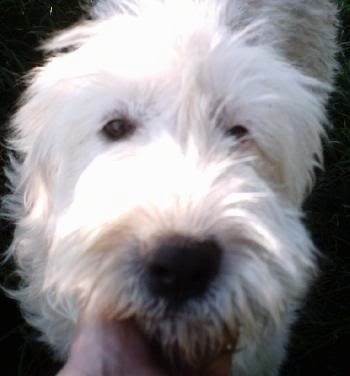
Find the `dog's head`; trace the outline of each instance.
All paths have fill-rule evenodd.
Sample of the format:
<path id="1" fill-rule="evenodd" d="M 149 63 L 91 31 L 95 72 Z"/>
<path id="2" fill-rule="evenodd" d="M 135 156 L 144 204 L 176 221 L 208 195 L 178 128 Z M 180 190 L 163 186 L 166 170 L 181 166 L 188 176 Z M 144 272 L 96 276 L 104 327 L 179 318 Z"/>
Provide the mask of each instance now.
<path id="1" fill-rule="evenodd" d="M 255 41 L 263 22 L 233 34 L 222 20 L 220 10 L 189 2 L 172 5 L 152 1 L 150 6 L 115 11 L 86 22 L 54 38 L 46 47 L 51 54 L 45 65 L 34 71 L 22 104 L 14 118 L 15 147 L 22 157 L 15 165 L 12 178 L 14 190 L 9 206 L 18 222 L 13 248 L 25 285 L 18 295 L 33 324 L 43 330 L 45 339 L 65 355 L 72 341 L 73 331 L 65 332 L 83 314 L 108 317 L 114 320 L 133 319 L 144 334 L 170 358 L 182 359 L 184 363 L 197 364 L 224 351 L 228 345 L 238 343 L 238 348 L 288 321 L 291 309 L 303 295 L 314 264 L 313 246 L 301 222 L 299 208 L 311 183 L 314 168 L 321 160 L 321 139 L 324 116 L 322 102 L 315 93 L 323 88 L 317 80 L 306 77 L 281 57 L 272 45 L 259 45 Z"/>

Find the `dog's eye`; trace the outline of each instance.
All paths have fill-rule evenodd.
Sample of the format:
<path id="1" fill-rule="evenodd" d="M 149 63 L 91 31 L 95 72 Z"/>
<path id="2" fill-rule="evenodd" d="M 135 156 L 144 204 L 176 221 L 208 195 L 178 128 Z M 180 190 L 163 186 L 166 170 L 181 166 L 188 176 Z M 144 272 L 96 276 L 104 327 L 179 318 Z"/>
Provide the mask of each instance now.
<path id="1" fill-rule="evenodd" d="M 248 135 L 248 129 L 242 125 L 238 124 L 239 125 L 236 125 L 227 130 L 227 135 L 234 137 L 237 139 L 240 139 Z"/>
<path id="2" fill-rule="evenodd" d="M 126 138 L 133 134 L 136 129 L 136 127 L 134 123 L 128 119 L 126 118 L 118 118 L 107 122 L 102 128 L 102 132 L 109 140 L 116 141 Z"/>

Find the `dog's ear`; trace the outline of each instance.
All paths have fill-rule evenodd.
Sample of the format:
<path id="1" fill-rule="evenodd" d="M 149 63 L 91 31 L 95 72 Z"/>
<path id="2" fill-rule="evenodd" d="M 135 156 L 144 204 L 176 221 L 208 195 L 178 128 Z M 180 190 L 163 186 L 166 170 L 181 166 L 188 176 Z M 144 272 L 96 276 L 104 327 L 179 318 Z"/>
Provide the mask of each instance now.
<path id="1" fill-rule="evenodd" d="M 92 18 L 105 18 L 115 14 L 135 14 L 137 10 L 139 2 L 143 0 L 97 0 L 91 11 Z"/>
<path id="2" fill-rule="evenodd" d="M 8 142 L 9 150 L 12 154 L 10 166 L 7 171 L 8 179 L 12 192 L 7 199 L 7 213 L 14 220 L 25 218 L 22 222 L 32 223 L 46 217 L 49 203 L 48 183 L 59 167 L 53 156 L 52 151 L 55 146 L 55 136 L 51 137 L 45 131 L 47 124 L 54 124 L 56 114 L 52 115 L 48 108 L 56 102 L 58 111 L 60 106 L 57 102 L 57 92 L 52 96 L 39 79 L 41 67 L 32 71 L 28 78 L 28 86 L 19 103 L 20 105 L 17 111 L 13 116 L 10 123 L 10 134 Z"/>
<path id="3" fill-rule="evenodd" d="M 57 33 L 46 42 L 41 45 L 40 49 L 49 54 L 52 54 L 68 52 L 74 50 L 84 43 L 85 40 L 100 32 L 105 26 L 99 22 L 102 20 L 107 20 L 111 17 L 119 15 L 136 15 L 140 6 L 141 0 L 98 0 L 94 6 L 90 9 L 86 9 L 87 17 L 86 15 L 81 21 L 69 28 Z M 92 27 L 93 23 L 95 27 Z"/>

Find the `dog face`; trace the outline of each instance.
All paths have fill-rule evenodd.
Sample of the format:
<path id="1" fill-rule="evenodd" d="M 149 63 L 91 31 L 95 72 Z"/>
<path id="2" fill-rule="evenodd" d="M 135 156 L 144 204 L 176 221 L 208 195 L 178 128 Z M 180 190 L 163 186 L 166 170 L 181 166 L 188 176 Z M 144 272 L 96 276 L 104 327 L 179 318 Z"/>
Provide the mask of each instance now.
<path id="1" fill-rule="evenodd" d="M 44 66 L 35 71 L 23 103 L 13 121 L 16 132 L 16 148 L 23 154 L 23 163 L 15 167 L 13 185 L 17 187 L 10 204 L 19 219 L 14 244 L 17 261 L 27 285 L 18 295 L 33 324 L 42 329 L 47 340 L 63 355 L 68 351 L 73 334 L 72 326 L 82 312 L 122 319 L 133 317 L 149 337 L 157 340 L 166 353 L 177 353 L 189 364 L 221 351 L 231 342 L 243 347 L 274 328 L 282 328 L 290 320 L 291 310 L 303 296 L 314 268 L 314 249 L 300 219 L 299 209 L 312 177 L 313 169 L 321 157 L 320 139 L 323 117 L 322 103 L 313 93 L 321 87 L 316 80 L 305 77 L 277 54 L 271 46 L 257 46 L 249 43 L 261 26 L 257 25 L 233 36 L 206 8 L 193 4 L 182 10 L 182 25 L 174 25 L 174 16 L 165 5 L 156 16 L 150 9 L 134 14 L 118 14 L 103 21 L 95 20 L 59 35 L 47 46 L 52 55 Z"/>

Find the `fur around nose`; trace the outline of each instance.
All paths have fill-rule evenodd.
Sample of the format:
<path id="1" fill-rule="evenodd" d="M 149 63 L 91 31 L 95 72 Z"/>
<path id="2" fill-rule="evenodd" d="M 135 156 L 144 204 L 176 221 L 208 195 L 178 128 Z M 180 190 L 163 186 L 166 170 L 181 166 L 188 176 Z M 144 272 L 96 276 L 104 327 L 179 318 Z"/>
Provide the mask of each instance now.
<path id="1" fill-rule="evenodd" d="M 168 240 L 154 250 L 148 266 L 148 281 L 150 289 L 155 295 L 165 298 L 171 303 L 179 303 L 194 297 L 199 297 L 205 293 L 211 282 L 217 274 L 219 270 L 222 250 L 219 245 L 214 239 L 198 240 L 190 238 L 177 236 Z"/>

